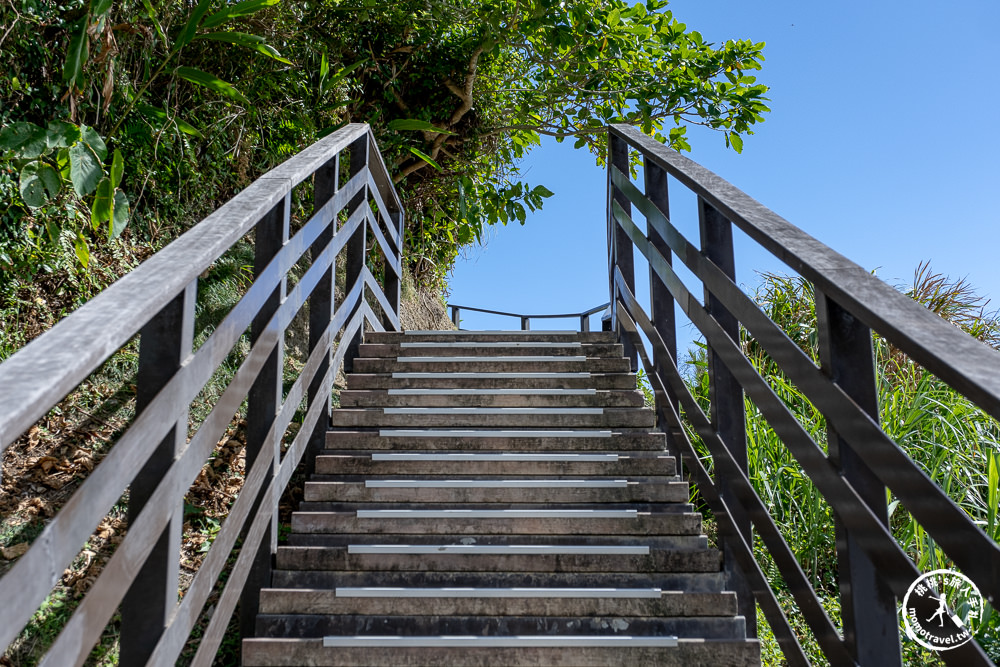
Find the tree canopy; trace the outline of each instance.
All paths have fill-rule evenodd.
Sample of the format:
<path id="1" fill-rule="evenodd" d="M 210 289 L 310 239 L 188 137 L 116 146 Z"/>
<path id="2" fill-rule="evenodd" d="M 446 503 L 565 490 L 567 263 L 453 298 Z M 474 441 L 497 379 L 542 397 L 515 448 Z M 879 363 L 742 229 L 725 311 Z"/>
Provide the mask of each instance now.
<path id="1" fill-rule="evenodd" d="M 628 122 L 678 149 L 688 149 L 685 128 L 695 123 L 717 130 L 736 151 L 766 111 L 766 88 L 752 76 L 763 62 L 763 44 L 743 39 L 713 45 L 672 17 L 664 0 L 632 4 L 619 0 L 405 0 L 393 3 L 358 0 L 199 2 L 194 6 L 174 0 L 74 0 L 67 9 L 38 0 L 21 0 L 0 9 L 1 63 L 8 75 L 0 84 L 0 190 L 7 210 L 0 210 L 0 264 L 37 269 L 48 248 L 72 243 L 78 261 L 86 265 L 88 242 L 122 233 L 130 217 L 137 237 L 183 230 L 267 168 L 346 122 L 370 122 L 406 203 L 409 267 L 426 283 L 441 283 L 461 247 L 479 240 L 487 226 L 523 220 L 552 193 L 541 184 L 523 184 L 517 162 L 546 135 L 590 150 L 602 163 L 607 123 Z"/>

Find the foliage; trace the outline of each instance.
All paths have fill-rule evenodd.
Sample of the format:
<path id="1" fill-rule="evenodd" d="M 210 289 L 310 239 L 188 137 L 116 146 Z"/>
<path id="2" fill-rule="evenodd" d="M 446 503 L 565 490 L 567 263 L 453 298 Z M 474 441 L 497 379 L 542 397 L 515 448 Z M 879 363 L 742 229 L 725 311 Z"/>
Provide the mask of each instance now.
<path id="1" fill-rule="evenodd" d="M 945 493 L 994 539 L 1000 541 L 997 513 L 1000 496 L 1000 425 L 966 398 L 877 335 L 873 337 L 881 424 L 884 430 Z M 745 400 L 750 479 L 834 621 L 839 624 L 836 550 L 832 510 L 755 405 Z M 913 285 L 904 292 L 978 338 L 996 346 L 1000 332 L 1000 322 L 964 280 L 951 280 L 932 272 L 926 263 L 916 269 Z M 754 300 L 816 364 L 819 358 L 813 285 L 798 277 L 764 274 Z M 826 419 L 753 338 L 743 331 L 742 347 L 757 369 L 820 448 L 826 448 Z M 889 493 L 887 503 L 893 536 L 921 571 L 955 566 L 900 502 Z M 812 659 L 819 659 L 818 649 L 804 625 L 795 620 L 795 607 L 776 568 L 758 539 L 755 552 L 791 619 Z M 704 345 L 691 356 L 688 384 L 704 408 L 709 404 Z M 991 613 L 976 638 L 995 658 L 1000 656 L 1000 615 Z M 907 640 L 903 646 L 908 665 L 930 664 L 935 658 Z M 772 638 L 762 643 L 766 664 L 779 664 L 780 652 Z M 697 435 L 691 432 L 692 441 L 700 445 Z"/>

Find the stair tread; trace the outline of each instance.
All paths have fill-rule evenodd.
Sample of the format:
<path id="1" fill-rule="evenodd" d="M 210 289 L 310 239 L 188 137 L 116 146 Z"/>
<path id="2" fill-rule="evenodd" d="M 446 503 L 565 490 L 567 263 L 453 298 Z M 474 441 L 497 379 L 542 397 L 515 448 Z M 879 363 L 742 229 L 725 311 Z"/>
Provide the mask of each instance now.
<path id="1" fill-rule="evenodd" d="M 746 667 L 760 665 L 759 643 L 746 639 L 746 620 L 738 615 L 735 592 L 727 590 L 721 552 L 709 544 L 675 457 L 666 452 L 666 434 L 658 430 L 620 345 L 609 332 L 368 332 L 328 432 L 286 536 L 276 553 L 271 588 L 261 589 L 256 638 L 243 640 L 245 666 L 274 665 L 577 665 L 642 664 Z"/>

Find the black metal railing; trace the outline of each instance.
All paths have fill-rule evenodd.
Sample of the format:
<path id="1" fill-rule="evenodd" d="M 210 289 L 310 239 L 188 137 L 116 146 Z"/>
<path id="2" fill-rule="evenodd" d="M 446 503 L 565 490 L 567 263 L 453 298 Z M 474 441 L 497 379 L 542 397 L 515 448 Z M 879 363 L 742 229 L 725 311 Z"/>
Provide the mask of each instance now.
<path id="1" fill-rule="evenodd" d="M 342 360 L 350 366 L 367 323 L 376 330 L 400 330 L 399 317 L 403 208 L 367 125 L 351 124 L 337 131 L 272 170 L 160 252 L 0 365 L 0 453 L 139 333 L 135 420 L 0 582 L 0 645 L 7 646 L 19 635 L 102 520 L 128 489 L 128 533 L 40 663 L 59 667 L 82 664 L 120 605 L 120 665 L 174 665 L 198 621 L 208 615 L 204 607 L 240 540 L 241 546 L 197 646 L 194 665 L 211 665 L 237 602 L 241 602 L 241 626 L 252 630 L 260 587 L 267 584 L 277 542 L 277 502 L 304 454 L 321 446 L 329 425 L 332 382 Z M 243 487 L 180 602 L 176 599 L 183 498 L 246 399 L 246 473 Z M 254 242 L 254 283 L 198 349 L 193 351 L 193 331 L 199 276 L 252 231 Z M 249 328 L 251 345 L 230 382 L 196 432 L 188 439 L 189 406 Z M 285 330 L 304 306 L 308 307 L 308 355 L 289 389 L 283 386 Z M 289 234 L 293 198 L 313 187 L 312 213 L 293 236 Z M 346 275 L 343 300 L 334 303 L 336 266 L 343 250 Z M 304 404 L 300 429 L 285 449 L 285 433 Z M 382 287 L 366 265 L 381 253 Z"/>
<path id="2" fill-rule="evenodd" d="M 611 304 L 606 303 L 579 313 L 557 314 L 537 314 L 531 315 L 492 310 L 453 304 L 447 304 L 447 308 L 451 310 L 451 319 L 456 329 L 460 329 L 461 315 L 462 310 L 509 317 L 518 318 L 520 322 L 520 330 L 526 331 L 530 329 L 530 320 L 535 319 L 578 319 L 581 333 L 590 331 L 590 317 L 599 312 L 605 311 Z"/>
<path id="3" fill-rule="evenodd" d="M 633 359 L 641 358 L 655 394 L 657 414 L 673 448 L 716 518 L 731 583 L 741 594 L 740 609 L 754 633 L 755 603 L 760 605 L 789 665 L 805 665 L 809 662 L 753 552 L 755 535 L 766 547 L 824 655 L 833 665 L 900 665 L 898 601 L 920 573 L 887 528 L 887 487 L 963 573 L 973 581 L 991 605 L 1000 599 L 1000 548 L 904 452 L 879 426 L 872 330 L 993 416 L 1000 420 L 1000 353 L 960 330 L 799 229 L 704 168 L 628 126 L 610 127 L 608 225 L 610 282 L 614 327 Z M 743 397 L 751 399 L 834 511 L 843 632 L 829 619 L 809 581 L 749 479 Z M 734 225 L 813 284 L 815 289 L 821 363 L 820 368 L 735 284 Z M 826 417 L 828 428 L 828 455 L 795 418 L 742 351 L 741 326 Z M 706 339 L 711 413 L 705 414 L 678 371 L 675 303 Z M 697 195 L 700 247 L 689 242 L 669 220 L 667 174 Z M 633 247 L 649 261 L 651 310 L 647 315 L 636 299 Z M 972 642 L 939 654 L 950 665 L 992 665 L 978 644 Z M 704 285 L 703 305 L 685 286 L 672 267 L 677 259 Z M 698 435 L 711 454 L 711 474 L 699 456 L 684 423 Z M 642 189 L 630 179 L 630 151 L 639 152 L 644 183 Z M 633 220 L 633 206 L 646 220 L 644 231 Z"/>

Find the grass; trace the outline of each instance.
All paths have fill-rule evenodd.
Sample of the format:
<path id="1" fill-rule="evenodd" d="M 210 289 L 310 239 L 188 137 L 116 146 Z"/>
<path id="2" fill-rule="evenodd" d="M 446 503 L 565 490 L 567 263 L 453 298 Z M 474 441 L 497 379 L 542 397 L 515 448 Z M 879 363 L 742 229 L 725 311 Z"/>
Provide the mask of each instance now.
<path id="1" fill-rule="evenodd" d="M 932 480 L 994 540 L 1000 540 L 1000 522 L 997 511 L 1000 495 L 1000 425 L 977 406 L 878 336 L 873 336 L 880 415 L 883 428 Z M 747 398 L 745 406 L 749 466 L 751 480 L 811 582 L 831 620 L 839 627 L 840 617 L 832 510 L 754 404 Z M 913 284 L 906 293 L 989 345 L 1000 346 L 1000 321 L 967 283 L 934 274 L 925 263 L 916 270 Z M 813 288 L 805 279 L 766 273 L 754 297 L 758 304 L 818 366 L 819 352 Z M 826 419 L 744 330 L 742 342 L 744 351 L 764 378 L 820 448 L 826 449 Z M 886 499 L 893 536 L 922 572 L 955 565 L 890 492 Z M 826 664 L 816 642 L 802 620 L 781 577 L 758 538 L 755 552 L 810 660 L 817 664 Z M 708 388 L 704 345 L 690 355 L 687 383 L 704 409 L 708 408 Z M 975 636 L 994 661 L 1000 658 L 1000 614 L 990 612 Z M 762 615 L 758 614 L 764 665 L 783 665 L 782 655 Z M 901 627 L 905 663 L 912 666 L 941 664 L 938 657 L 906 639 Z M 692 441 L 708 456 L 696 434 L 691 430 Z"/>

